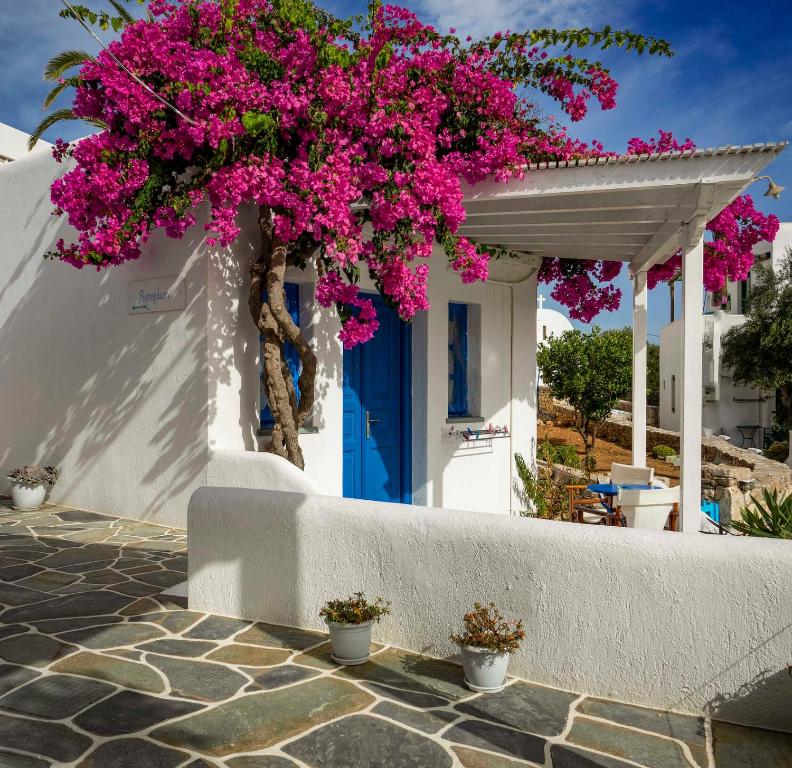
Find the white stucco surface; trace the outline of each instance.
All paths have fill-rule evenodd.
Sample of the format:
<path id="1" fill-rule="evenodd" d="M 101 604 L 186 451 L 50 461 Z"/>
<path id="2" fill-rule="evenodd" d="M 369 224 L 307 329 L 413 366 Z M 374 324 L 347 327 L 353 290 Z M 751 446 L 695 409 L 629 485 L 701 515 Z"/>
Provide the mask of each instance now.
<path id="1" fill-rule="evenodd" d="M 355 501 L 324 496 L 239 489 L 207 488 L 197 491 L 189 505 L 189 601 L 192 609 L 315 629 L 322 627 L 318 612 L 325 600 L 360 590 L 392 600 L 392 614 L 375 628 L 375 639 L 443 658 L 456 652 L 448 639 L 473 601 L 496 601 L 507 615 L 523 618 L 528 635 L 524 647 L 513 659 L 512 673 L 541 683 L 630 702 L 687 712 L 706 712 L 722 719 L 792 731 L 791 695 L 787 666 L 792 635 L 792 546 L 787 542 L 585 526 L 521 518 L 504 518 L 439 509 Z"/>
<path id="2" fill-rule="evenodd" d="M 28 150 L 27 145 L 29 135 L 13 127 L 0 122 L 0 163 L 6 162 L 28 156 L 29 154 L 43 152 L 48 153 L 52 146 L 51 144 L 40 139 L 31 151 Z"/>
<path id="3" fill-rule="evenodd" d="M 181 242 L 155 234 L 138 260 L 98 272 L 41 258 L 62 237 L 71 241 L 76 233 L 61 219 L 51 216 L 49 184 L 70 165 L 57 165 L 47 152 L 0 165 L 0 425 L 0 468 L 37 462 L 58 465 L 63 473 L 51 496 L 55 502 L 174 525 L 185 525 L 188 498 L 196 487 L 214 484 L 280 488 L 255 455 L 259 440 L 259 335 L 247 312 L 247 264 L 257 237 L 253 207 L 239 214 L 243 233 L 232 249 L 209 249 L 203 240 L 203 210 L 196 225 Z M 533 443 L 535 402 L 530 334 L 535 326 L 535 280 L 513 287 L 496 283 L 464 285 L 439 253 L 428 285 L 432 311 L 415 319 L 412 331 L 412 487 L 414 502 L 505 514 L 511 510 L 513 451 L 529 452 Z M 301 435 L 309 491 L 342 495 L 343 352 L 338 337 L 339 319 L 313 301 L 314 272 L 290 270 L 287 279 L 301 284 L 300 322 L 319 356 L 315 408 L 306 433 Z M 473 412 L 456 427 L 508 426 L 511 436 L 469 446 L 447 439 L 447 302 L 468 302 L 472 321 L 469 355 Z M 183 281 L 186 307 L 142 316 L 129 313 L 129 285 L 139 280 Z M 514 284 L 532 273 L 526 265 L 495 264 L 491 276 Z M 0 474 L 0 493 L 5 490 L 6 478 Z M 363 290 L 375 289 L 364 277 Z"/>

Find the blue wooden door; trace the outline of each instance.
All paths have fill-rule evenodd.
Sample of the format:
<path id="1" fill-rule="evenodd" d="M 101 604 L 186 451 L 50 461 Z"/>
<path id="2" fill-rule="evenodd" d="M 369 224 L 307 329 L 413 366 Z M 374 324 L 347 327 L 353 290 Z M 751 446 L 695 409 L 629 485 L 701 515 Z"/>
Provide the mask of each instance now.
<path id="1" fill-rule="evenodd" d="M 343 492 L 346 497 L 395 502 L 410 502 L 410 428 L 409 330 L 378 296 L 372 296 L 380 324 L 373 340 L 345 352 L 343 358 Z"/>

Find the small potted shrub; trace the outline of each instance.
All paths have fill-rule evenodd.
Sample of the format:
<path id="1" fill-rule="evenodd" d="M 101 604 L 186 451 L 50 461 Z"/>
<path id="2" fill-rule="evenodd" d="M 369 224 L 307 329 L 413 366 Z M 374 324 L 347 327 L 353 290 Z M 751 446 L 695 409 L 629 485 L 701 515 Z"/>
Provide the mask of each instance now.
<path id="1" fill-rule="evenodd" d="M 497 692 L 504 687 L 510 655 L 518 649 L 525 636 L 521 620 L 506 620 L 493 602 L 485 606 L 477 602 L 473 610 L 464 616 L 464 633 L 451 635 L 451 640 L 460 646 L 466 685 L 476 692 Z"/>
<path id="2" fill-rule="evenodd" d="M 332 659 L 342 665 L 356 665 L 364 663 L 369 657 L 373 624 L 380 621 L 383 616 L 389 613 L 390 603 L 378 596 L 373 602 L 367 601 L 363 592 L 358 592 L 348 598 L 328 601 L 319 613 L 328 625 L 332 649 Z"/>
<path id="3" fill-rule="evenodd" d="M 58 480 L 59 470 L 52 466 L 43 467 L 35 465 L 30 465 L 12 470 L 8 476 L 12 482 L 11 491 L 14 508 L 21 511 L 38 510 L 45 499 L 48 486 L 52 486 Z"/>

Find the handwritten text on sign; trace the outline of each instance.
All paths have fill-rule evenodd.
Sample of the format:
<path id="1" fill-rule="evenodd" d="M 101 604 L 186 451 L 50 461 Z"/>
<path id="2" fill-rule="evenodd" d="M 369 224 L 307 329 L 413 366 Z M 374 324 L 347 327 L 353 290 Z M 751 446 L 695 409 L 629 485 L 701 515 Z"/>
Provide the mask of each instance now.
<path id="1" fill-rule="evenodd" d="M 169 311 L 182 310 L 186 307 L 185 286 L 183 279 L 177 282 L 175 277 L 165 277 L 129 283 L 129 314 L 144 314 Z"/>

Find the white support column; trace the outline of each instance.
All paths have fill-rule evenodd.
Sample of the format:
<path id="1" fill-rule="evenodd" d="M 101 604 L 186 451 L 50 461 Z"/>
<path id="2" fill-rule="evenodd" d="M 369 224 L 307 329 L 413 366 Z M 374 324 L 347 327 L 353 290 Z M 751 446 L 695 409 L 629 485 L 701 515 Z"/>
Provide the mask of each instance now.
<path id="1" fill-rule="evenodd" d="M 647 276 L 645 271 L 640 271 L 633 277 L 633 365 L 632 388 L 632 465 L 640 467 L 646 467 L 646 434 L 647 378 L 647 311 L 648 301 Z"/>
<path id="2" fill-rule="evenodd" d="M 511 441 L 510 472 L 512 513 L 518 513 L 520 505 L 512 487 L 517 476 L 513 454 L 520 453 L 529 466 L 534 465 L 536 456 L 538 400 L 536 355 L 537 351 L 537 272 L 511 288 L 512 309 L 511 422 Z"/>
<path id="3" fill-rule="evenodd" d="M 688 242 L 683 257 L 682 375 L 681 388 L 681 426 L 680 430 L 681 458 L 681 485 L 680 514 L 681 530 L 688 533 L 697 532 L 700 527 L 702 418 L 702 360 L 703 338 L 703 239 L 699 236 L 695 243 Z"/>

